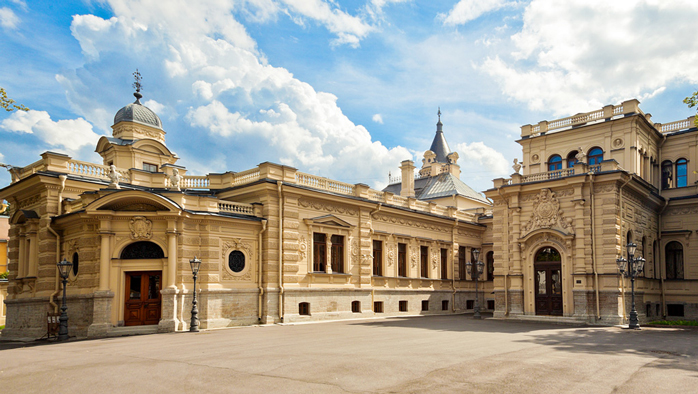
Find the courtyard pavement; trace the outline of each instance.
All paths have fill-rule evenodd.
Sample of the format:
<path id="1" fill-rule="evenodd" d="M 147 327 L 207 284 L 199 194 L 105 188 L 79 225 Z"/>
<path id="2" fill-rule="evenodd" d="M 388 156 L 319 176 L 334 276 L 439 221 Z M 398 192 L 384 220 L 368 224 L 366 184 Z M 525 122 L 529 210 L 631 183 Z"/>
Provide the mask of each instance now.
<path id="1" fill-rule="evenodd" d="M 698 393 L 698 329 L 646 328 L 638 332 L 612 327 L 573 327 L 538 323 L 502 321 L 489 319 L 477 321 L 466 315 L 455 315 L 288 325 L 258 326 L 187 333 L 174 333 L 43 344 L 36 346 L 0 343 L 0 391 L 10 393 L 399 393 Z"/>

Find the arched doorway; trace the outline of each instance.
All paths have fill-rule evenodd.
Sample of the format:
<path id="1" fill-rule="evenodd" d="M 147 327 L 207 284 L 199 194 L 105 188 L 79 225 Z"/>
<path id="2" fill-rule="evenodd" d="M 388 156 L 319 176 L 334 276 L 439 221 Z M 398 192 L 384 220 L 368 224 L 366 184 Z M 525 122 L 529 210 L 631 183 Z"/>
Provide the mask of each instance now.
<path id="1" fill-rule="evenodd" d="M 535 309 L 536 315 L 563 315 L 562 291 L 561 258 L 560 253 L 555 249 L 551 247 L 543 247 L 536 253 L 534 261 L 535 283 Z"/>
<path id="2" fill-rule="evenodd" d="M 124 325 L 130 326 L 158 324 L 161 316 L 161 303 L 162 271 L 127 271 L 125 275 Z M 120 256 L 122 260 L 136 260 L 159 259 L 164 258 L 164 252 L 157 244 L 147 241 L 141 241 L 132 243 L 125 247 Z"/>

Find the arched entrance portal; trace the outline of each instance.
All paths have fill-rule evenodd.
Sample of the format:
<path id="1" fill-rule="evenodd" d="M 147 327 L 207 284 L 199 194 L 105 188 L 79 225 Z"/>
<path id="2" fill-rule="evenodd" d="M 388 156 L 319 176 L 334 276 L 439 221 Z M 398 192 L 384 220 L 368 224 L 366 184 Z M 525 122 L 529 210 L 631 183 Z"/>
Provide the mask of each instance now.
<path id="1" fill-rule="evenodd" d="M 537 252 L 534 260 L 535 282 L 535 308 L 536 315 L 563 315 L 562 289 L 561 260 L 560 253 L 555 249 L 551 247 L 544 247 Z"/>
<path id="2" fill-rule="evenodd" d="M 126 326 L 158 324 L 161 316 L 161 301 L 162 271 L 131 271 L 125 273 L 125 291 L 124 322 Z M 128 245 L 122 252 L 120 256 L 122 260 L 137 260 L 160 259 L 164 258 L 163 250 L 156 244 L 148 241 L 140 241 Z"/>

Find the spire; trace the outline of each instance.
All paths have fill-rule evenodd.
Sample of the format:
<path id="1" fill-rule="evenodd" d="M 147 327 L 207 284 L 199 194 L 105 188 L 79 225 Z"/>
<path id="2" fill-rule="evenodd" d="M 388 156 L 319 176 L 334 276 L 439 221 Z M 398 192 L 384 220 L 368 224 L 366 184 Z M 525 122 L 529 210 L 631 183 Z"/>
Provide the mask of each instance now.
<path id="1" fill-rule="evenodd" d="M 443 125 L 440 118 L 441 115 L 440 106 L 437 113 L 438 118 L 436 134 L 430 148 L 430 150 L 436 154 L 436 161 L 442 163 L 447 163 L 447 155 L 451 152 L 447 142 L 444 136 L 442 127 Z"/>
<path id="2" fill-rule="evenodd" d="M 135 81 L 132 86 L 137 90 L 134 94 L 136 98 L 135 104 L 141 104 L 139 100 L 143 97 L 141 93 L 140 92 L 142 88 L 142 84 L 141 83 L 142 77 L 138 70 L 138 69 L 135 70 L 137 71 L 133 73 L 134 79 Z"/>

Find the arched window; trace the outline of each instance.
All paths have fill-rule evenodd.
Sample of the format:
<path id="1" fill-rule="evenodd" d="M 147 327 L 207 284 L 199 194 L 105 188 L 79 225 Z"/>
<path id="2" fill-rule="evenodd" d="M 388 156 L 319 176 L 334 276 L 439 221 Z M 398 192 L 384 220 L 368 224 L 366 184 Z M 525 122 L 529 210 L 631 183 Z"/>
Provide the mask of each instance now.
<path id="1" fill-rule="evenodd" d="M 673 166 L 671 161 L 664 161 L 661 166 L 661 170 L 662 172 L 661 177 L 662 185 L 661 189 L 668 189 L 673 187 Z"/>
<path id="2" fill-rule="evenodd" d="M 659 269 L 657 265 L 659 258 L 657 251 L 657 241 L 654 241 L 652 250 L 653 254 L 653 278 L 658 279 L 659 277 Z"/>
<path id="3" fill-rule="evenodd" d="M 646 248 L 646 238 L 647 237 L 643 236 L 641 242 L 641 251 L 637 254 L 640 256 L 644 257 L 646 261 L 649 259 L 648 252 Z M 645 263 L 645 267 L 642 273 L 640 274 L 644 277 L 646 277 L 647 267 L 647 263 Z"/>
<path id="4" fill-rule="evenodd" d="M 155 259 L 164 258 L 164 253 L 162 249 L 156 244 L 152 242 L 148 241 L 140 241 L 127 245 L 123 250 L 120 257 L 122 259 Z"/>
<path id="5" fill-rule="evenodd" d="M 567 155 L 567 168 L 573 168 L 574 166 L 577 162 L 576 155 L 579 153 L 576 150 L 571 152 Z"/>
<path id="6" fill-rule="evenodd" d="M 562 167 L 562 158 L 558 155 L 554 155 L 549 158 L 548 163 L 548 171 L 560 170 Z"/>
<path id="7" fill-rule="evenodd" d="M 632 230 L 629 230 L 626 235 L 626 246 L 631 243 L 633 243 L 633 239 Z M 637 256 L 637 251 L 636 254 Z"/>
<path id="8" fill-rule="evenodd" d="M 687 186 L 687 160 L 682 158 L 682 159 L 677 160 L 676 165 L 676 187 L 683 187 Z"/>
<path id="9" fill-rule="evenodd" d="M 601 148 L 595 147 L 589 151 L 588 156 L 588 164 L 591 165 L 596 165 L 600 164 L 603 159 L 603 151 Z"/>
<path id="10" fill-rule="evenodd" d="M 489 251 L 486 256 L 486 261 L 487 275 L 486 280 L 491 281 L 494 279 L 494 253 L 493 251 Z"/>
<path id="11" fill-rule="evenodd" d="M 77 252 L 75 252 L 72 257 L 72 264 L 73 262 L 72 271 L 74 276 L 76 276 L 78 274 L 79 270 L 79 256 Z"/>
<path id="12" fill-rule="evenodd" d="M 683 264 L 683 249 L 682 244 L 676 241 L 672 241 L 667 244 L 665 248 L 666 279 L 684 279 Z"/>
<path id="13" fill-rule="evenodd" d="M 535 262 L 542 262 L 561 261 L 561 257 L 558 251 L 551 247 L 547 247 L 540 249 L 537 253 L 535 257 Z"/>

